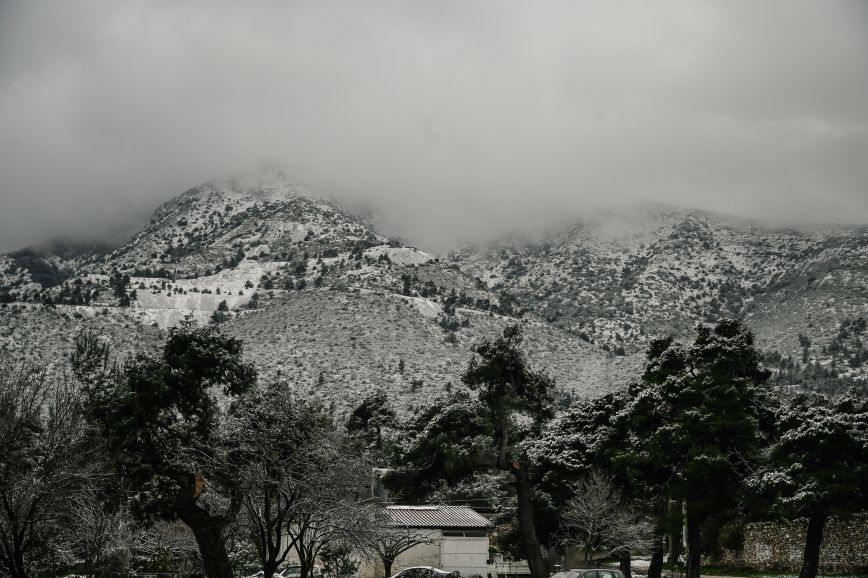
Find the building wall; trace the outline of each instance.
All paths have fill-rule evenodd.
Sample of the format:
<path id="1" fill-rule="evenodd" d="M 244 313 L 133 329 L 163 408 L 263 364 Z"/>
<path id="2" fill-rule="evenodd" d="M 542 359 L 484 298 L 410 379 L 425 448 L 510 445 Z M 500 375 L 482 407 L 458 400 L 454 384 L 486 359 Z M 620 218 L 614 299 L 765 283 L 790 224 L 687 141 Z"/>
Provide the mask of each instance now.
<path id="1" fill-rule="evenodd" d="M 441 548 L 442 532 L 438 530 L 420 530 L 419 533 L 430 539 L 432 543 L 417 545 L 398 556 L 393 565 L 392 570 L 393 575 L 408 567 L 417 566 L 428 566 L 439 567 L 441 562 Z M 378 560 L 363 560 L 358 572 L 360 578 L 382 578 L 384 574 L 383 564 Z"/>
<path id="2" fill-rule="evenodd" d="M 745 528 L 744 545 L 742 552 L 726 552 L 722 561 L 729 564 L 765 570 L 782 570 L 796 573 L 801 567 L 807 524 L 807 519 L 801 519 L 790 522 L 772 522 L 747 524 Z M 848 573 L 865 573 L 868 569 L 868 514 L 847 519 L 833 518 L 828 521 L 825 529 L 820 558 L 820 572 L 825 573 L 841 574 Z"/>
<path id="3" fill-rule="evenodd" d="M 489 537 L 444 537 L 442 531 L 438 530 L 420 530 L 420 533 L 430 539 L 431 543 L 417 545 L 398 556 L 391 570 L 393 575 L 408 567 L 419 566 L 430 566 L 449 571 L 458 570 L 464 578 L 477 574 L 485 577 L 490 570 L 487 562 L 489 554 Z M 358 572 L 360 578 L 382 578 L 384 574 L 383 564 L 378 560 L 363 560 Z"/>
<path id="4" fill-rule="evenodd" d="M 490 568 L 488 564 L 489 555 L 489 537 L 459 537 L 446 535 L 441 542 L 441 557 L 440 568 L 450 571 L 458 570 L 464 578 L 476 575 L 485 577 L 489 572 Z"/>

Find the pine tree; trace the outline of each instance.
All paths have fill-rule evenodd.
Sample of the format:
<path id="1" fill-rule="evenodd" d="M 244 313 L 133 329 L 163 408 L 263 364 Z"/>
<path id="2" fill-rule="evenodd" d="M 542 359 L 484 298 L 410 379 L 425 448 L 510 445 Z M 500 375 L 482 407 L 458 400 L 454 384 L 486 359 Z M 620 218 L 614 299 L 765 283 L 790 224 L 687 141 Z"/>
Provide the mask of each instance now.
<path id="1" fill-rule="evenodd" d="M 384 441 L 383 430 L 395 426 L 396 416 L 386 393 L 382 390 L 377 390 L 365 398 L 351 413 L 346 425 L 347 431 L 360 437 L 365 443 L 367 447 L 379 453 L 384 450 Z"/>
<path id="2" fill-rule="evenodd" d="M 702 549 L 701 533 L 703 525 L 710 515 L 734 503 L 737 491 L 758 451 L 762 432 L 761 424 L 766 415 L 766 393 L 763 386 L 771 374 L 760 367 L 761 354 L 756 350 L 752 333 L 738 321 L 723 319 L 714 327 L 698 326 L 696 342 L 688 347 L 669 338 L 653 340 L 647 353 L 649 362 L 641 383 L 631 386 L 631 403 L 628 409 L 636 444 L 632 451 L 634 460 L 645 463 L 645 469 L 655 470 L 653 477 L 667 480 L 671 495 L 687 503 L 688 578 L 699 578 Z"/>
<path id="3" fill-rule="evenodd" d="M 751 486 L 761 493 L 767 494 L 773 499 L 773 510 L 789 517 L 807 516 L 808 524 L 800 578 L 815 578 L 818 572 L 820 552 L 825 524 L 830 515 L 846 515 L 868 504 L 868 401 L 849 394 L 834 402 L 819 394 L 804 393 L 796 396 L 778 410 L 775 422 L 776 439 L 772 446 L 770 463 L 751 478 Z"/>
<path id="4" fill-rule="evenodd" d="M 493 460 L 498 468 L 512 475 L 517 496 L 517 509 L 520 537 L 532 578 L 544 578 L 547 574 L 546 564 L 541 554 L 534 512 L 532 480 L 530 474 L 530 462 L 526 450 L 518 442 L 532 435 L 538 435 L 544 422 L 552 417 L 552 396 L 553 382 L 544 374 L 531 369 L 520 346 L 522 341 L 522 332 L 519 324 L 506 327 L 501 336 L 494 340 L 484 340 L 472 348 L 479 358 L 473 357 L 461 380 L 470 388 L 477 391 L 479 400 L 486 409 L 492 432 Z"/>
<path id="5" fill-rule="evenodd" d="M 216 418 L 221 403 L 214 391 L 222 390 L 224 399 L 236 397 L 248 391 L 256 381 L 255 367 L 243 362 L 241 341 L 222 335 L 214 326 L 198 329 L 183 326 L 172 329 L 160 356 L 139 354 L 120 369 L 108 367 L 108 348 L 94 346 L 96 339 L 86 334 L 76 339 L 76 350 L 72 358 L 74 373 L 83 385 L 91 417 L 113 449 L 111 455 L 126 479 L 142 498 L 137 505 L 142 515 L 182 520 L 194 532 L 208 578 L 232 578 L 233 574 L 224 541 L 226 527 L 235 521 L 240 503 L 233 499 L 228 512 L 216 512 L 207 505 L 211 500 L 226 501 L 227 494 L 234 494 L 234 480 L 218 469 L 211 470 L 206 481 L 200 468 L 215 453 L 217 444 Z"/>

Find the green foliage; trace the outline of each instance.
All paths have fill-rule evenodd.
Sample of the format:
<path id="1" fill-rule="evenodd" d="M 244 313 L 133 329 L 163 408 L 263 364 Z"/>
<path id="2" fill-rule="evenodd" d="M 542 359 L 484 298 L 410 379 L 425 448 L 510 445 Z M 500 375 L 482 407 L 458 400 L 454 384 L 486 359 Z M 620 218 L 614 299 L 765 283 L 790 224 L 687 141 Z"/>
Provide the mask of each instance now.
<path id="1" fill-rule="evenodd" d="M 32 249 L 24 249 L 9 254 L 15 266 L 19 267 L 28 271 L 31 279 L 45 288 L 54 287 L 61 284 L 72 276 L 73 272 L 65 268 L 60 268 L 46 260 L 42 255 Z"/>
<path id="2" fill-rule="evenodd" d="M 522 416 L 529 419 L 532 432 L 538 432 L 543 423 L 552 416 L 552 380 L 544 374 L 532 371 L 521 348 L 522 332 L 519 324 L 505 327 L 502 335 L 493 341 L 485 338 L 472 349 L 480 357 L 472 359 L 462 377 L 463 382 L 473 390 L 477 391 L 480 403 L 485 407 L 492 423 L 493 440 L 501 446 L 501 453 L 507 450 L 504 440 L 509 440 L 511 431 L 525 427 L 515 417 Z"/>
<path id="3" fill-rule="evenodd" d="M 182 476 L 198 471 L 215 450 L 216 418 L 220 408 L 215 389 L 230 397 L 241 395 L 255 383 L 255 369 L 241 360 L 242 346 L 239 340 L 225 336 L 213 327 L 194 329 L 185 326 L 171 330 L 160 357 L 141 353 L 128 361 L 120 369 L 107 366 L 108 349 L 97 345 L 91 335 L 78 336 L 72 362 L 74 373 L 82 381 L 90 416 L 100 427 L 106 440 L 112 447 L 116 459 L 141 491 L 142 513 L 172 516 L 174 488 Z"/>
<path id="4" fill-rule="evenodd" d="M 395 451 L 394 462 L 398 465 L 386 475 L 383 481 L 409 503 L 421 502 L 444 481 L 448 483 L 457 482 L 468 477 L 483 463 L 490 463 L 492 428 L 484 407 L 466 393 L 462 392 L 450 397 L 436 400 L 413 417 L 402 429 L 403 439 Z"/>
<path id="5" fill-rule="evenodd" d="M 730 522 L 722 526 L 718 534 L 719 544 L 721 548 L 732 551 L 739 551 L 743 550 L 745 537 L 743 524 L 739 522 Z"/>
<path id="6" fill-rule="evenodd" d="M 819 394 L 803 393 L 793 397 L 777 411 L 775 423 L 776 438 L 771 448 L 770 462 L 750 479 L 752 487 L 772 499 L 773 511 L 792 517 L 821 513 L 826 514 L 851 513 L 854 509 L 868 505 L 868 400 L 850 395 L 844 396 L 833 401 Z"/>
<path id="7" fill-rule="evenodd" d="M 369 449 L 380 452 L 384 450 L 383 429 L 392 428 L 396 425 L 396 415 L 386 393 L 380 389 L 368 395 L 351 413 L 346 424 L 347 431 L 353 434 L 357 434 Z"/>
<path id="8" fill-rule="evenodd" d="M 624 390 L 588 399 L 578 400 L 549 423 L 538 438 L 527 444 L 529 455 L 536 465 L 539 476 L 538 490 L 545 491 L 553 503 L 563 502 L 570 494 L 572 484 L 596 468 L 612 471 L 616 458 L 628 442 L 629 420 L 625 410 L 630 400 Z M 630 476 L 632 484 L 638 481 L 634 476 Z"/>
<path id="9" fill-rule="evenodd" d="M 130 276 L 115 270 L 109 278 L 109 285 L 113 292 L 113 295 L 118 299 L 120 306 L 125 307 L 130 306 L 130 299 L 126 289 L 130 282 Z"/>
<path id="10" fill-rule="evenodd" d="M 655 479 L 667 480 L 672 497 L 685 498 L 697 512 L 709 512 L 729 503 L 759 450 L 763 427 L 769 419 L 766 391 L 762 387 L 770 373 L 760 367 L 761 356 L 754 346 L 753 334 L 738 321 L 723 320 L 714 327 L 698 326 L 696 343 L 687 347 L 670 339 L 653 340 L 648 351 L 648 363 L 642 382 L 631 387 L 631 402 L 628 408 L 632 429 L 633 442 L 624 457 L 636 467 Z"/>

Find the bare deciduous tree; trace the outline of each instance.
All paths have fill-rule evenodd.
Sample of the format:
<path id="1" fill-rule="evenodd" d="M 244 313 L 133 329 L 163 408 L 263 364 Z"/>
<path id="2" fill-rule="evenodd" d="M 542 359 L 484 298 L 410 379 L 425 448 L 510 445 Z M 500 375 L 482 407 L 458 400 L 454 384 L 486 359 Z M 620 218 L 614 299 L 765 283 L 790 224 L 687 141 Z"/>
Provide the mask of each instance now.
<path id="1" fill-rule="evenodd" d="M 399 555 L 411 549 L 416 546 L 433 543 L 433 539 L 413 528 L 390 525 L 387 517 L 383 515 L 383 521 L 379 524 L 380 529 L 366 544 L 369 551 L 383 564 L 385 578 L 391 576 L 393 563 Z"/>
<path id="2" fill-rule="evenodd" d="M 238 402 L 226 423 L 223 445 L 227 448 L 225 463 L 235 470 L 243 498 L 245 524 L 259 556 L 265 578 L 270 578 L 294 551 L 302 566 L 302 578 L 309 576 L 319 553 L 326 545 L 338 543 L 360 547 L 371 528 L 369 511 L 374 507 L 368 497 L 368 484 L 372 466 L 350 439 L 336 430 L 331 417 L 320 402 L 299 397 L 285 384 L 273 384 L 257 388 Z"/>
<path id="3" fill-rule="evenodd" d="M 185 525 L 179 522 L 160 520 L 151 526 L 140 528 L 135 534 L 133 547 L 140 556 L 144 556 L 149 562 L 154 570 L 161 572 L 175 572 L 182 576 L 188 576 L 203 571 L 196 538 L 192 531 Z"/>
<path id="4" fill-rule="evenodd" d="M 287 534 L 294 543 L 302 568 L 302 578 L 308 578 L 318 556 L 325 545 L 338 542 L 363 548 L 378 527 L 370 522 L 377 507 L 368 496 L 372 464 L 361 456 L 358 449 L 341 433 L 334 431 L 322 439 L 316 449 L 318 469 L 312 472 L 307 489 L 298 503 L 294 520 L 287 528 Z"/>
<path id="5" fill-rule="evenodd" d="M 612 556 L 629 557 L 633 552 L 650 550 L 653 539 L 653 524 L 640 513 L 636 508 L 625 500 L 615 486 L 611 477 L 602 472 L 594 470 L 574 486 L 574 496 L 567 502 L 561 514 L 561 526 L 564 533 L 564 541 L 568 543 L 577 543 L 584 554 L 587 563 L 595 554 L 604 557 Z"/>
<path id="6" fill-rule="evenodd" d="M 77 559 L 84 561 L 84 568 L 86 576 L 92 576 L 101 570 L 106 559 L 126 548 L 124 539 L 129 531 L 130 519 L 126 510 L 108 502 L 95 487 L 85 487 L 69 498 L 65 506 L 61 522 L 59 546 Z"/>
<path id="7" fill-rule="evenodd" d="M 15 578 L 25 578 L 39 567 L 49 562 L 39 551 L 53 539 L 64 501 L 93 474 L 93 463 L 83 442 L 86 436 L 77 389 L 68 380 L 51 378 L 45 368 L 18 367 L 6 356 L 0 359 L 0 572 Z"/>
<path id="8" fill-rule="evenodd" d="M 302 514 L 301 506 L 313 483 L 318 484 L 313 475 L 319 471 L 322 449 L 328 441 L 328 432 L 333 425 L 320 404 L 298 397 L 284 384 L 273 384 L 258 388 L 239 402 L 225 423 L 222 436 L 227 450 L 224 460 L 227 466 L 235 470 L 243 498 L 244 524 L 257 551 L 265 578 L 270 578 L 285 561 L 296 544 L 294 539 L 287 539 L 287 527 L 295 525 Z"/>

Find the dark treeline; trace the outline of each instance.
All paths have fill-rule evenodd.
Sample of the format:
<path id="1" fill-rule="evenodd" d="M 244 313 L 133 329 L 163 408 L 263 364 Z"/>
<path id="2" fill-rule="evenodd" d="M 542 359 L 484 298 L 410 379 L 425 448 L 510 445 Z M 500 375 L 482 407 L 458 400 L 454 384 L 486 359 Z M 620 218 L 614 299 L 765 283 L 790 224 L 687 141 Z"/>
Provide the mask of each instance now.
<path id="1" fill-rule="evenodd" d="M 345 568 L 353 564 L 345 547 L 358 551 L 384 536 L 376 531 L 381 511 L 369 500 L 371 463 L 362 447 L 347 435 L 321 401 L 299 397 L 285 383 L 258 383 L 255 368 L 242 360 L 242 344 L 212 328 L 195 329 L 187 326 L 172 330 L 159 356 L 141 354 L 118 364 L 109 346 L 89 333 L 78 336 L 67 375 L 60 379 L 34 368 L 16 368 L 3 359 L 0 386 L 0 576 L 19 578 L 115 572 L 160 572 L 228 578 L 261 570 L 270 578 L 294 548 L 301 558 L 302 578 L 311 576 L 317 559 Z"/>
<path id="2" fill-rule="evenodd" d="M 403 501 L 467 503 L 494 512 L 502 527 L 496 547 L 515 558 L 526 558 L 535 578 L 552 569 L 540 553 L 572 547 L 617 561 L 628 576 L 631 554 L 652 555 L 649 578 L 660 578 L 665 563 L 679 560 L 682 537 L 687 544 L 686 575 L 699 577 L 702 557 L 740 547 L 741 529 L 748 521 L 802 518 L 810 519 L 801 577 L 812 578 L 817 574 L 823 529 L 828 516 L 853 514 L 868 508 L 868 401 L 855 389 L 833 396 L 778 386 L 780 375 L 766 369 L 750 330 L 738 321 L 722 320 L 714 326 L 699 326 L 693 344 L 683 344 L 669 338 L 650 341 L 646 369 L 628 388 L 596 398 L 576 401 L 561 410 L 551 382 L 543 372 L 532 370 L 521 351 L 521 331 L 513 326 L 496 339 L 480 343 L 462 379 L 468 390 L 437 400 L 408 420 L 397 421 L 384 394 L 374 394 L 354 412 L 350 428 L 363 432 L 389 469 L 385 482 Z"/>
<path id="3" fill-rule="evenodd" d="M 116 360 L 109 345 L 92 334 L 82 334 L 62 376 L 0 359 L 0 576 L 17 578 L 141 571 L 228 578 L 261 570 L 270 578 L 296 552 L 306 578 L 320 562 L 333 576 L 354 572 L 361 557 L 381 561 L 387 574 L 395 556 L 419 540 L 384 527 L 378 502 L 371 496 L 372 470 L 381 471 L 393 499 L 404 503 L 465 503 L 492 513 L 500 528 L 495 549 L 527 561 L 534 578 L 548 576 L 556 551 L 576 547 L 590 563 L 595 556 L 617 561 L 629 576 L 631 555 L 652 555 L 649 578 L 660 578 L 665 563 L 678 560 L 682 524 L 686 529 L 688 578 L 698 578 L 702 556 L 738 546 L 740 526 L 751 520 L 806 517 L 809 521 L 801 578 L 816 577 L 824 526 L 830 516 L 853 514 L 868 507 L 868 401 L 852 392 L 836 396 L 777 389 L 747 327 L 727 319 L 712 327 L 699 326 L 692 345 L 665 338 L 650 342 L 645 372 L 626 389 L 561 407 L 553 380 L 525 359 L 519 325 L 476 345 L 459 388 L 405 418 L 383 391 L 372 391 L 343 422 L 320 400 L 299 395 L 289 382 L 265 383 L 243 358 L 242 343 L 221 333 L 218 327 L 172 329 L 160 353 Z"/>

